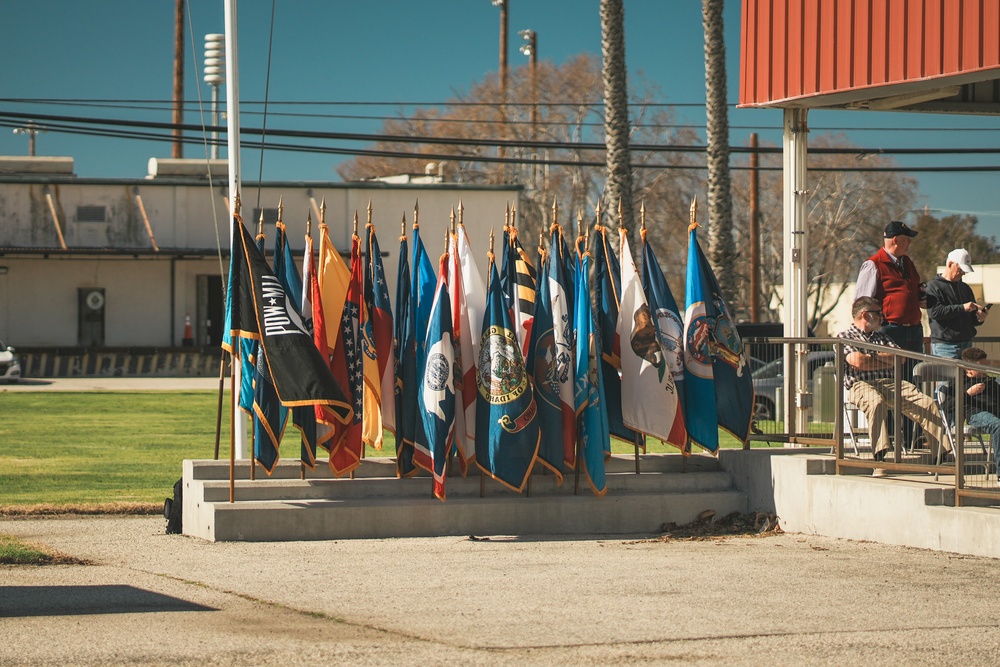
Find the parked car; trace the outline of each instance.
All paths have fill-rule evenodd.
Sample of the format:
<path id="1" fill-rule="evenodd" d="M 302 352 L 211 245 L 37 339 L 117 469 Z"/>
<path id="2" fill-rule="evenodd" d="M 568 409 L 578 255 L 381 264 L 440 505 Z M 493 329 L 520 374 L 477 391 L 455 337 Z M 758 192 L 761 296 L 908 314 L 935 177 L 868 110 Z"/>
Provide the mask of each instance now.
<path id="1" fill-rule="evenodd" d="M 784 357 L 780 357 L 765 364 L 752 373 L 752 382 L 755 390 L 754 417 L 758 421 L 775 419 L 776 413 L 776 389 L 784 386 Z M 814 351 L 808 353 L 808 389 L 812 392 L 813 378 L 816 369 L 834 360 L 834 351 Z"/>
<path id="2" fill-rule="evenodd" d="M 0 340 L 0 381 L 12 383 L 18 382 L 21 376 L 21 368 L 18 359 L 14 354 L 15 348 L 6 345 Z"/>

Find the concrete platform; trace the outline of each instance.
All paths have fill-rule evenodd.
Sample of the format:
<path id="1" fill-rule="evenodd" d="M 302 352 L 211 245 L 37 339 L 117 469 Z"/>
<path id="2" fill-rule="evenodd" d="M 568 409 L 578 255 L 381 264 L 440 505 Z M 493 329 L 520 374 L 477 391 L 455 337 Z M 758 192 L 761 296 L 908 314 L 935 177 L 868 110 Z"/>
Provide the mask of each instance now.
<path id="1" fill-rule="evenodd" d="M 720 469 L 716 458 L 694 455 L 685 462 L 680 455 L 647 455 L 640 457 L 641 474 L 636 475 L 634 456 L 613 456 L 608 465 L 606 497 L 596 498 L 584 481 L 575 495 L 573 476 L 568 476 L 560 487 L 552 474 L 533 474 L 528 493 L 518 494 L 491 480 L 486 480 L 480 497 L 480 475 L 448 477 L 446 502 L 434 498 L 429 474 L 398 480 L 391 459 L 365 459 L 353 478 L 332 479 L 327 469 L 319 467 L 300 480 L 300 465 L 294 461 L 280 463 L 271 477 L 259 473 L 256 480 L 249 480 L 249 465 L 244 461 L 237 469 L 234 503 L 229 502 L 228 461 L 184 461 L 184 534 L 212 541 L 272 541 L 441 536 L 450 535 L 627 534 L 656 533 L 664 523 L 690 523 L 704 510 L 713 510 L 720 516 L 747 508 L 746 495 L 734 487 L 732 475 Z"/>

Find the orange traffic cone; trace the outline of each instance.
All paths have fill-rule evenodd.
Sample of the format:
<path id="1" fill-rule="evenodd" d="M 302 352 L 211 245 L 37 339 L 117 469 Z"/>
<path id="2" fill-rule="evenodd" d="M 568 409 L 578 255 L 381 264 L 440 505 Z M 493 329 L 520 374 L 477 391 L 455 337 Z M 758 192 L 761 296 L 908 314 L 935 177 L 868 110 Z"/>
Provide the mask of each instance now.
<path id="1" fill-rule="evenodd" d="M 182 346 L 189 347 L 194 346 L 194 341 L 191 320 L 190 315 L 186 313 L 185 320 L 185 325 Z"/>

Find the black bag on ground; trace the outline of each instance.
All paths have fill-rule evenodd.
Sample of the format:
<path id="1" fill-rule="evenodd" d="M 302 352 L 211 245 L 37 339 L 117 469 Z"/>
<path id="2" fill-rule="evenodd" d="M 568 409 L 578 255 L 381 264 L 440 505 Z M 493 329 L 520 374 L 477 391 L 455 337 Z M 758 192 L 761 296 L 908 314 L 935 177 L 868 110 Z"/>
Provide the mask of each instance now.
<path id="1" fill-rule="evenodd" d="M 164 502 L 163 514 L 165 519 L 167 519 L 166 534 L 178 534 L 182 533 L 182 508 L 183 480 L 179 479 L 174 485 L 173 490 L 173 498 L 166 498 Z"/>

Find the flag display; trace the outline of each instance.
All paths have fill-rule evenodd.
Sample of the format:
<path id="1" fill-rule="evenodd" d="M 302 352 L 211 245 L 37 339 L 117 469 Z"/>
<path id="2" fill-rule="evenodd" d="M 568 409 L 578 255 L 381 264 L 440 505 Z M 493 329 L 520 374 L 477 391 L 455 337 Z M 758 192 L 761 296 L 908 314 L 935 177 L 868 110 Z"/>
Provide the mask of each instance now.
<path id="1" fill-rule="evenodd" d="M 420 374 L 422 379 L 418 395 L 418 404 L 427 440 L 427 447 L 417 443 L 413 460 L 415 464 L 431 472 L 434 480 L 434 493 L 437 498 L 445 500 L 445 479 L 447 458 L 453 441 L 456 409 L 455 370 L 455 348 L 451 335 L 452 318 L 447 285 L 448 267 L 448 254 L 442 258 L 439 277 L 432 305 L 425 343 L 426 355 L 425 362 Z"/>
<path id="2" fill-rule="evenodd" d="M 524 487 L 536 459 L 541 435 L 536 418 L 537 410 L 532 389 L 515 332 L 500 287 L 500 282 L 495 269 L 491 264 L 491 278 L 487 291 L 486 313 L 483 322 L 477 373 L 478 400 L 476 431 L 476 463 L 483 472 L 512 489 L 520 492 Z"/>
<path id="3" fill-rule="evenodd" d="M 752 413 L 754 393 L 745 351 L 735 325 L 724 301 L 716 278 L 697 240 L 695 224 L 689 229 L 689 240 L 684 338 L 686 424 L 692 441 L 713 452 L 719 448 L 718 428 L 722 427 L 743 442 L 747 439 Z"/>
<path id="4" fill-rule="evenodd" d="M 621 343 L 622 393 L 622 414 L 625 425 L 643 433 L 657 437 L 684 450 L 686 446 L 686 433 L 677 391 L 668 363 L 666 352 L 660 340 L 652 313 L 645 299 L 630 249 L 626 232 L 621 229 L 621 282 L 622 290 L 617 331 Z"/>

